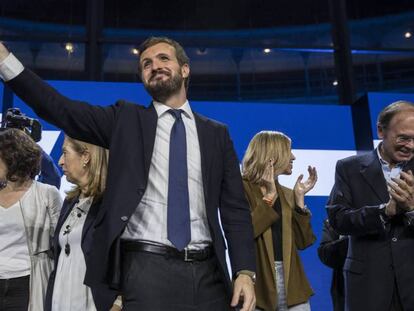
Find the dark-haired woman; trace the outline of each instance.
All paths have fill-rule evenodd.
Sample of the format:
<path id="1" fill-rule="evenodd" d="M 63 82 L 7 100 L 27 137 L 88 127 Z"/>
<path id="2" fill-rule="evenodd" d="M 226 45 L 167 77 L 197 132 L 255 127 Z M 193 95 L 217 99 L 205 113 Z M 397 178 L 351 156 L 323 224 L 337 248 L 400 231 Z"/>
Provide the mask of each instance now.
<path id="1" fill-rule="evenodd" d="M 41 156 L 41 150 L 32 139 L 22 131 L 17 129 L 5 129 L 0 132 L 0 265 L 0 310 L 33 311 L 40 311 L 44 309 L 43 304 L 49 275 L 52 269 L 52 262 L 50 254 L 50 240 L 54 233 L 62 202 L 59 192 L 55 187 L 34 181 L 34 177 L 39 173 Z"/>

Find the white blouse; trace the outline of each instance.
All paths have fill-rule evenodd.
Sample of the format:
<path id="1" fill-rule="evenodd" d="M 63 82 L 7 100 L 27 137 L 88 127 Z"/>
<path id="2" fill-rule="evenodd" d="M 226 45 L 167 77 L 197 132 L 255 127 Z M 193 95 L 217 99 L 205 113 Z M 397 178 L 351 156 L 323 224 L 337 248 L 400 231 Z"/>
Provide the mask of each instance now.
<path id="1" fill-rule="evenodd" d="M 84 285 L 84 279 L 86 271 L 86 265 L 84 255 L 81 247 L 82 233 L 84 224 L 93 199 L 92 197 L 80 199 L 66 219 L 59 233 L 59 243 L 61 250 L 58 260 L 52 300 L 52 310 L 57 311 L 96 311 L 91 290 L 88 286 Z"/>
<path id="2" fill-rule="evenodd" d="M 15 278 L 30 275 L 30 258 L 24 222 L 19 200 L 7 209 L 0 205 L 0 233 L 1 231 L 0 240 L 0 279 L 4 279 Z M 23 195 L 26 196 L 29 191 L 28 191 Z"/>

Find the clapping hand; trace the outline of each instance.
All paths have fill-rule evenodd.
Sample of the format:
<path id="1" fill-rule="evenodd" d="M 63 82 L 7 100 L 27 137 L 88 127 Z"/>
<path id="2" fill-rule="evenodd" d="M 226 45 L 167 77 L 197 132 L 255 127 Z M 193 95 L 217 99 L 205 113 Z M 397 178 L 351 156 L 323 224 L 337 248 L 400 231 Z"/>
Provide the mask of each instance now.
<path id="1" fill-rule="evenodd" d="M 294 190 L 295 197 L 296 203 L 300 208 L 304 208 L 304 198 L 305 194 L 311 190 L 315 185 L 317 181 L 317 172 L 315 167 L 308 166 L 308 170 L 309 176 L 307 180 L 303 182 L 302 182 L 304 175 L 302 174 L 299 176 L 296 182 L 293 190 Z"/>
<path id="2" fill-rule="evenodd" d="M 407 212 L 414 210 L 414 178 L 413 174 L 411 170 L 407 172 L 402 171 L 399 178 L 392 178 L 392 182 L 388 182 L 388 187 L 391 198 L 395 200 L 400 208 Z"/>
<path id="3" fill-rule="evenodd" d="M 270 159 L 265 169 L 262 177 L 260 182 L 262 186 L 261 187 L 263 195 L 263 199 L 268 205 L 272 205 L 274 199 L 276 195 L 276 187 L 274 173 L 274 160 Z"/>

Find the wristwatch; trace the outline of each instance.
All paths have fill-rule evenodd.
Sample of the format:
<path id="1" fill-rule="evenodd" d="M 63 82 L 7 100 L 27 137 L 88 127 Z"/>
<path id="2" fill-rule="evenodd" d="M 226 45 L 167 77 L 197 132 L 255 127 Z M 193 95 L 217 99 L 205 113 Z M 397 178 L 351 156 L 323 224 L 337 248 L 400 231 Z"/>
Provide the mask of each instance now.
<path id="1" fill-rule="evenodd" d="M 254 285 L 256 282 L 256 273 L 252 271 L 248 270 L 242 270 L 236 273 L 236 277 L 240 275 L 240 274 L 249 276 L 251 279 Z"/>

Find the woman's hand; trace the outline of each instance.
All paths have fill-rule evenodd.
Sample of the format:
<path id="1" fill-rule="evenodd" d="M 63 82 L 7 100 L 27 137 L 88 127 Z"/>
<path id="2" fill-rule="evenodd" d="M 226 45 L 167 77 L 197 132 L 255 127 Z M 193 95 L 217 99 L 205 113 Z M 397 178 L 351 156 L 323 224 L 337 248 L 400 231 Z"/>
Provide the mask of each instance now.
<path id="1" fill-rule="evenodd" d="M 110 310 L 111 311 L 120 311 L 123 309 L 117 305 L 113 305 Z"/>
<path id="2" fill-rule="evenodd" d="M 109 311 L 121 311 L 123 306 L 122 305 L 122 296 L 120 295 L 118 295 L 116 299 L 113 304 L 113 305 Z"/>
<path id="3" fill-rule="evenodd" d="M 303 174 L 300 175 L 297 180 L 294 187 L 294 192 L 296 204 L 301 208 L 303 209 L 304 207 L 304 198 L 305 194 L 311 190 L 313 188 L 317 181 L 317 172 L 315 167 L 308 166 L 308 171 L 309 175 L 308 179 L 304 182 L 302 182 L 303 176 L 304 178 Z"/>
<path id="4" fill-rule="evenodd" d="M 263 175 L 260 182 L 263 196 L 263 200 L 269 205 L 272 205 L 274 200 L 276 196 L 276 188 L 274 176 L 274 167 L 273 169 L 274 160 L 270 159 L 268 164 L 264 171 Z"/>

